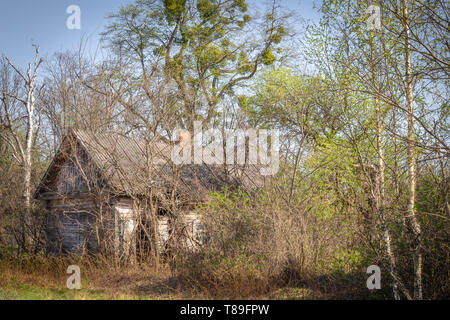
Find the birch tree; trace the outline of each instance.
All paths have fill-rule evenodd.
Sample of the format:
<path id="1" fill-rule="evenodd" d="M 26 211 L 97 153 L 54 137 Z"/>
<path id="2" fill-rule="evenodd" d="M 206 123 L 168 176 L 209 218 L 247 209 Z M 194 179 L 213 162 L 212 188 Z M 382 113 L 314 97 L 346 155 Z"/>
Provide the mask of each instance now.
<path id="1" fill-rule="evenodd" d="M 27 221 L 30 216 L 31 210 L 31 203 L 32 189 L 31 182 L 32 160 L 32 155 L 35 139 L 35 135 L 38 125 L 36 107 L 36 102 L 39 98 L 43 87 L 38 85 L 37 80 L 39 68 L 43 60 L 39 55 L 39 46 L 34 45 L 35 51 L 35 57 L 33 63 L 29 63 L 26 72 L 22 72 L 8 57 L 5 57 L 5 61 L 2 66 L 3 70 L 1 94 L 0 99 L 1 99 L 3 115 L 3 125 L 7 131 L 1 131 L 1 138 L 4 139 L 13 151 L 13 156 L 22 168 L 22 200 L 23 208 L 20 218 L 20 245 L 24 251 L 27 249 Z M 11 68 L 15 74 L 11 87 L 9 82 Z"/>
<path id="2" fill-rule="evenodd" d="M 376 153 L 376 176 L 374 198 L 381 226 L 386 250 L 386 261 L 390 261 L 390 272 L 393 277 L 394 297 L 398 296 L 395 292 L 396 282 L 406 299 L 423 299 L 423 282 L 424 246 L 419 216 L 416 211 L 416 195 L 418 168 L 418 158 L 423 163 L 434 158 L 440 159 L 449 154 L 446 140 L 438 130 L 443 127 L 438 121 L 441 110 L 445 110 L 445 90 L 442 86 L 448 77 L 448 45 L 443 35 L 449 32 L 443 23 L 448 16 L 448 8 L 440 1 L 429 3 L 412 0 L 378 2 L 366 1 L 324 1 L 321 8 L 323 18 L 319 28 L 312 33 L 314 44 L 312 59 L 321 72 L 336 83 L 340 94 L 356 99 L 365 104 L 361 111 L 361 106 L 344 104 L 349 123 L 363 132 L 369 145 Z M 403 275 L 401 280 L 395 269 L 396 252 L 401 252 L 400 244 L 405 240 L 409 248 L 408 256 L 412 258 L 414 271 L 411 276 Z M 379 30 L 372 30 L 367 23 L 369 18 L 367 8 L 374 5 L 381 7 L 381 24 Z M 396 226 L 401 227 L 403 239 L 389 237 L 389 225 L 392 233 Z M 405 284 L 412 279 L 414 293 L 410 294 Z M 386 190 L 395 189 L 395 198 L 390 197 Z M 388 173 L 393 175 L 394 186 L 386 177 Z M 373 107 L 373 116 L 368 108 Z M 406 186 L 401 191 L 399 184 Z M 402 171 L 407 173 L 403 180 Z M 365 157 L 373 157 L 370 152 Z"/>
<path id="3" fill-rule="evenodd" d="M 414 273 L 414 299 L 423 299 L 422 288 L 422 262 L 421 241 L 421 228 L 417 218 L 415 210 L 416 184 L 416 156 L 415 135 L 414 128 L 415 124 L 414 117 L 414 107 L 413 90 L 411 72 L 411 59 L 410 34 L 407 1 L 402 0 L 402 21 L 404 29 L 404 43 L 405 65 L 405 77 L 404 84 L 407 106 L 407 120 L 408 124 L 407 135 L 407 152 L 408 174 L 408 202 L 407 209 L 408 217 L 412 227 L 413 233 L 413 239 L 412 243 L 413 247 Z"/>

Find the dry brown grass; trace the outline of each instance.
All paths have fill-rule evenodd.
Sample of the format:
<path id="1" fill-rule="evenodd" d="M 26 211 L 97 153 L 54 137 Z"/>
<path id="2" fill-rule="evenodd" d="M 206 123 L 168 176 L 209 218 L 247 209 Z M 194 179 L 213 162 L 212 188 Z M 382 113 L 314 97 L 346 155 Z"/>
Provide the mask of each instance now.
<path id="1" fill-rule="evenodd" d="M 153 268 L 149 268 L 144 265 L 138 266 L 127 266 L 113 267 L 104 263 L 97 257 L 69 257 L 59 258 L 39 256 L 27 257 L 15 257 L 10 255 L 5 258 L 4 254 L 0 261 L 0 299 L 7 299 L 171 299 L 194 298 L 180 285 L 180 281 L 172 276 L 167 267 L 163 266 L 157 271 Z M 65 282 L 70 275 L 66 274 L 67 267 L 72 264 L 80 265 L 82 290 L 68 290 Z"/>
<path id="2" fill-rule="evenodd" d="M 304 288 L 293 288 L 287 287 L 281 288 L 274 284 L 271 288 L 270 283 L 257 278 L 252 278 L 242 270 L 241 279 L 224 274 L 222 280 L 218 282 L 216 274 L 202 283 L 192 277 L 184 277 L 180 274 L 175 276 L 168 265 L 163 265 L 157 270 L 146 265 L 113 267 L 104 265 L 98 257 L 83 257 L 47 258 L 43 256 L 37 256 L 25 258 L 7 257 L 3 256 L 0 260 L 0 299 L 75 299 L 86 300 L 99 299 L 104 300 L 117 299 L 226 299 L 246 298 L 251 299 L 310 299 L 315 297 L 311 290 Z M 79 264 L 81 271 L 81 290 L 69 290 L 66 286 L 67 277 L 66 270 L 69 264 Z"/>

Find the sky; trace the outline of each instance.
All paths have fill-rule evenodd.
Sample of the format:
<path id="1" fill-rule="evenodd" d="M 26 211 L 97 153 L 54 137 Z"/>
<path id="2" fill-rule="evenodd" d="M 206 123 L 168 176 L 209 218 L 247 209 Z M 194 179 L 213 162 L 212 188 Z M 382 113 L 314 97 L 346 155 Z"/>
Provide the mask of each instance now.
<path id="1" fill-rule="evenodd" d="M 88 53 L 94 54 L 99 47 L 99 36 L 107 22 L 106 16 L 110 13 L 116 11 L 121 5 L 133 2 L 133 0 L 0 0 L 0 54 L 6 55 L 19 67 L 23 68 L 34 58 L 34 51 L 31 45 L 34 43 L 40 46 L 41 56 L 45 57 L 59 51 L 78 49 L 82 39 L 84 39 Z M 282 5 L 299 13 L 303 18 L 316 20 L 319 16 L 317 10 L 313 8 L 314 0 L 281 0 Z M 67 29 L 66 22 L 71 15 L 65 12 L 70 5 L 76 5 L 81 9 L 80 29 Z"/>

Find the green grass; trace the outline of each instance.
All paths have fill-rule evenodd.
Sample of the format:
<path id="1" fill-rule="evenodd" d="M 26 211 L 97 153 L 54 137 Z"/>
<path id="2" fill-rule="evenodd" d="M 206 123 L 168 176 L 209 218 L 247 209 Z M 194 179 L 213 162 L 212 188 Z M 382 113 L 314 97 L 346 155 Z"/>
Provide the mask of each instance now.
<path id="1" fill-rule="evenodd" d="M 149 293 L 145 291 L 137 291 L 133 293 L 124 288 L 114 288 L 110 289 L 100 288 L 96 288 L 89 284 L 79 290 L 72 290 L 62 287 L 58 287 L 53 283 L 47 287 L 40 284 L 33 284 L 31 278 L 20 280 L 14 277 L 5 278 L 0 276 L 0 300 L 125 300 L 143 300 L 147 299 L 158 300 L 162 299 L 166 300 L 175 299 L 202 299 L 203 297 L 195 295 L 191 296 L 187 296 L 177 293 L 165 293 L 161 294 L 155 293 Z M 275 291 L 263 297 L 254 297 L 260 299 L 286 299 L 290 300 L 305 299 L 313 299 L 313 294 L 310 290 L 297 288 L 284 288 Z"/>
<path id="2" fill-rule="evenodd" d="M 140 297 L 136 296 L 111 294 L 101 290 L 89 288 L 82 288 L 79 290 L 72 290 L 65 288 L 46 288 L 42 286 L 19 281 L 13 277 L 8 280 L 3 279 L 2 284 L 0 287 L 0 299 L 3 300 L 76 300 L 93 300 L 116 299 L 135 299 Z"/>

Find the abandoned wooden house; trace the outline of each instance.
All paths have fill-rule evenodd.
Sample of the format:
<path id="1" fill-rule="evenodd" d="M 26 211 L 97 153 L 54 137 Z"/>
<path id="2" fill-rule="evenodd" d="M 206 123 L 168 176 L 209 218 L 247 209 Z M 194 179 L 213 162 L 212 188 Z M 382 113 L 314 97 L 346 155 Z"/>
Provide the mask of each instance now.
<path id="1" fill-rule="evenodd" d="M 172 145 L 168 143 L 150 142 L 141 139 L 125 137 L 118 134 L 94 134 L 84 131 L 70 130 L 63 139 L 59 148 L 35 193 L 34 198 L 44 201 L 47 210 L 46 229 L 48 253 L 71 253 L 108 251 L 123 257 L 142 254 L 152 248 L 159 252 L 165 250 L 171 242 L 182 246 L 194 247 L 201 242 L 202 233 L 200 220 L 194 210 L 197 205 L 208 200 L 209 191 L 218 190 L 225 186 L 233 188 L 245 184 L 255 183 L 256 179 L 248 169 L 229 172 L 224 167 L 201 165 L 191 165 L 175 166 L 171 160 Z"/>

